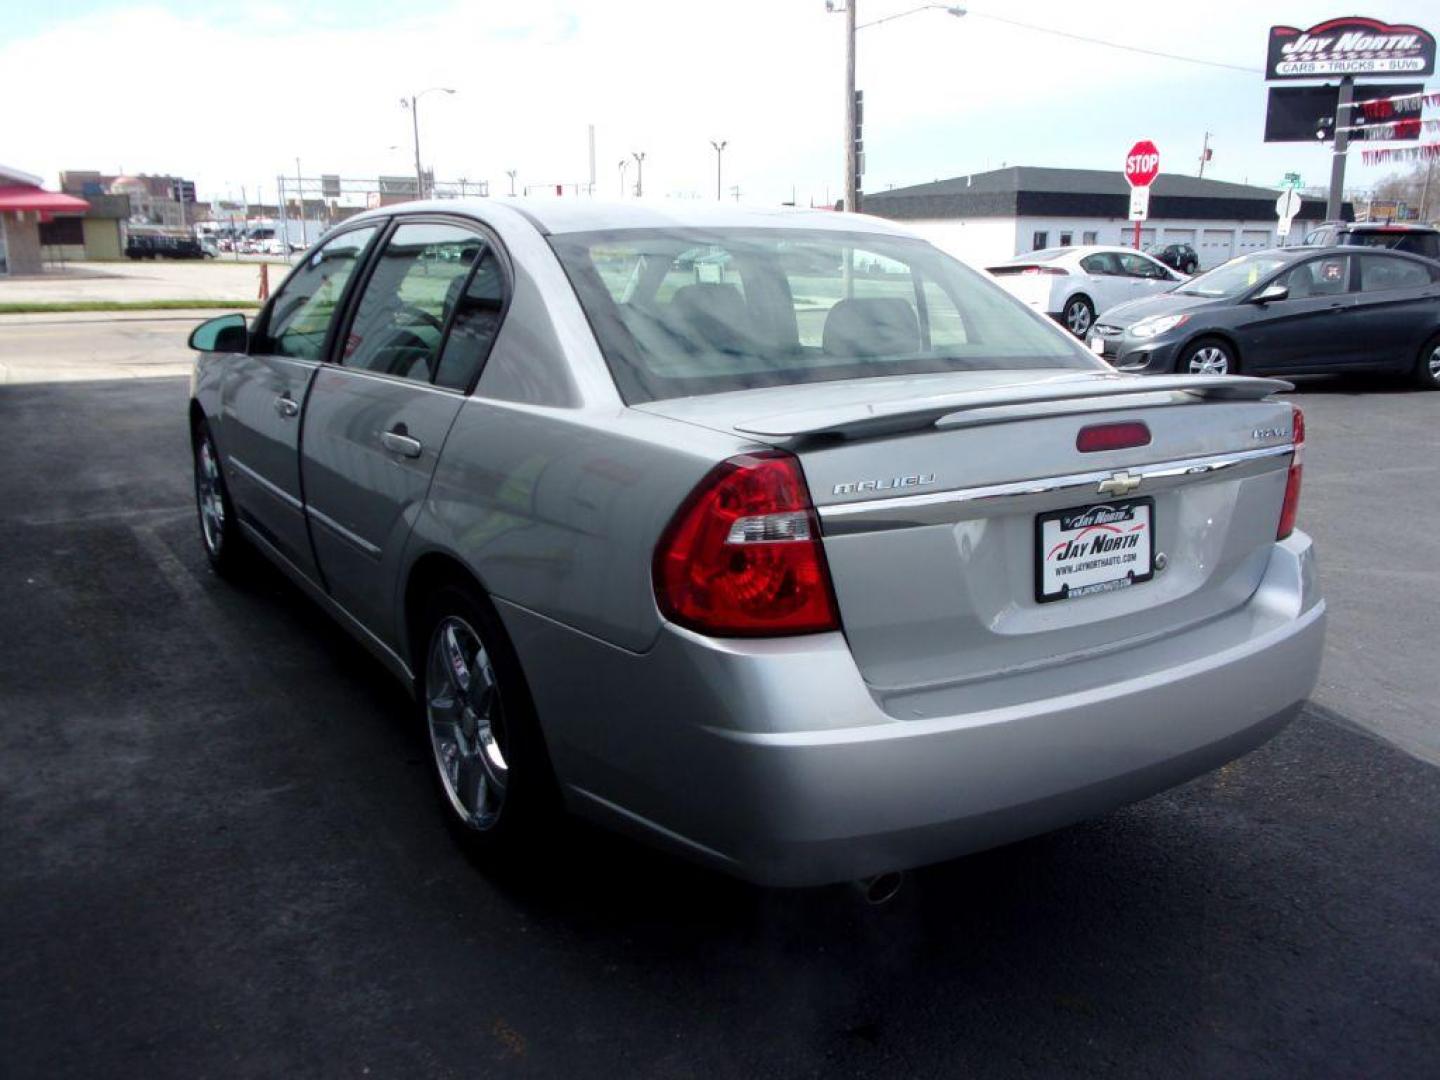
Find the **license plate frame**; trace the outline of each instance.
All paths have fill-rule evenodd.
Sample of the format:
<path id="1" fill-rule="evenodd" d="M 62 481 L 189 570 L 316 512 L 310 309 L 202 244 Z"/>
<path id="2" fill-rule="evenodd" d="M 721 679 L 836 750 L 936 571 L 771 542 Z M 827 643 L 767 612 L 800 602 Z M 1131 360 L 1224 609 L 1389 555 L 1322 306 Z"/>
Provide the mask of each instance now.
<path id="1" fill-rule="evenodd" d="M 1035 516 L 1034 593 L 1037 602 L 1043 604 L 1110 593 L 1149 581 L 1154 577 L 1155 499 L 1147 496 L 1104 502 L 1039 513 Z M 1108 550 L 1095 550 L 1094 537 L 1103 537 L 1105 543 L 1118 539 L 1123 543 Z M 1057 546 L 1084 540 L 1088 549 L 1069 554 Z M 1081 566 L 1099 559 L 1116 559 L 1114 563 L 1083 569 L 1062 569 Z M 1067 575 L 1080 583 L 1054 582 L 1058 587 L 1046 588 L 1047 582 Z M 1098 574 L 1113 570 L 1123 571 L 1118 576 L 1102 577 Z M 1138 538 L 1132 546 L 1123 541 L 1130 535 Z M 1051 572 L 1047 580 L 1047 563 L 1052 563 Z M 1054 523 L 1054 529 L 1046 530 L 1049 523 Z"/>

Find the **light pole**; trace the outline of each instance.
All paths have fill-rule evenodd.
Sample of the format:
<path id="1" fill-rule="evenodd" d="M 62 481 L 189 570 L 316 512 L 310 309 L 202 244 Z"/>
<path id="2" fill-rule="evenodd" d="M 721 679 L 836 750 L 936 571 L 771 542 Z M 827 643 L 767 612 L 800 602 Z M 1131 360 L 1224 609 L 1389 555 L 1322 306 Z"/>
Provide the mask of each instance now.
<path id="1" fill-rule="evenodd" d="M 718 202 L 722 197 L 722 163 L 723 153 L 728 143 L 727 139 L 718 141 L 711 140 L 711 146 L 715 151 L 717 156 L 716 175 L 716 196 Z"/>
<path id="2" fill-rule="evenodd" d="M 515 188 L 515 182 L 518 170 L 511 169 L 506 170 L 506 174 L 509 179 L 510 187 L 509 196 L 514 197 L 516 193 Z"/>
<path id="3" fill-rule="evenodd" d="M 619 161 L 618 166 L 620 181 L 620 197 L 623 201 L 625 194 L 625 174 L 629 163 L 628 159 L 623 158 Z"/>
<path id="4" fill-rule="evenodd" d="M 412 117 L 412 125 L 417 185 L 417 197 L 423 199 L 427 195 L 425 185 L 423 168 L 421 162 L 418 127 L 418 100 L 430 92 L 442 92 L 448 95 L 454 95 L 455 89 L 443 87 L 431 87 L 407 98 L 402 98 L 400 103 L 402 108 L 408 108 Z"/>
<path id="5" fill-rule="evenodd" d="M 826 0 L 826 12 L 843 11 L 846 16 L 845 112 L 845 168 L 844 207 L 847 212 L 860 211 L 860 175 L 857 104 L 856 97 L 856 31 L 861 29 L 933 9 L 958 17 L 966 15 L 966 8 L 956 5 L 929 3 L 858 25 L 856 21 L 856 0 L 846 0 L 844 8 L 837 8 L 834 0 Z"/>
<path id="6" fill-rule="evenodd" d="M 643 197 L 643 163 L 646 156 L 645 152 L 636 152 L 631 154 L 637 165 L 637 179 L 635 189 L 635 194 L 637 198 Z"/>

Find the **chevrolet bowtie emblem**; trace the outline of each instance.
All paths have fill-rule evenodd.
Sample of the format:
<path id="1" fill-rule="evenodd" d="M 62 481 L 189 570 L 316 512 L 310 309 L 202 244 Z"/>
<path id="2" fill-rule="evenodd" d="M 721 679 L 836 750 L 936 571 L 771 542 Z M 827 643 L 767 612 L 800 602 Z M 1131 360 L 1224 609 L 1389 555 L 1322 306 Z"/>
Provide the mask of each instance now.
<path id="1" fill-rule="evenodd" d="M 1099 483 L 1098 488 L 1099 494 L 1120 496 L 1127 494 L 1135 490 L 1141 485 L 1142 477 L 1132 475 L 1127 472 L 1122 471 Z"/>

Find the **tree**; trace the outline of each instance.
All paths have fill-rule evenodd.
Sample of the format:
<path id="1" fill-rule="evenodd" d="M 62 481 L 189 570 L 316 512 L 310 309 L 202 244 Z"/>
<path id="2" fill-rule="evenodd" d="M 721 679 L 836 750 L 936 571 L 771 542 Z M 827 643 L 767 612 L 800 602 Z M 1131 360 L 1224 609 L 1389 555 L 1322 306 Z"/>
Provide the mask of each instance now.
<path id="1" fill-rule="evenodd" d="M 1405 203 L 1419 211 L 1419 216 L 1422 221 L 1434 216 L 1440 203 L 1440 179 L 1435 176 L 1434 161 L 1417 163 L 1407 172 L 1390 174 L 1375 185 L 1372 197 L 1377 200 L 1392 200 Z"/>

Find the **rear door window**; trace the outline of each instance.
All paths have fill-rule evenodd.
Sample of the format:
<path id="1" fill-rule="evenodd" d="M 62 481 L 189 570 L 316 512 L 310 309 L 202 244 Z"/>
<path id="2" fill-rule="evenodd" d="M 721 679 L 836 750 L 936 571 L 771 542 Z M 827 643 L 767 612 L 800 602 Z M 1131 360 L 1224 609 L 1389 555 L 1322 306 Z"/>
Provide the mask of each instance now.
<path id="1" fill-rule="evenodd" d="M 1342 295 L 1348 291 L 1348 274 L 1349 256 L 1328 256 L 1324 258 L 1307 260 L 1277 279 L 1276 284 L 1283 284 L 1289 291 L 1289 300 Z"/>
<path id="2" fill-rule="evenodd" d="M 375 264 L 345 338 L 340 362 L 344 366 L 428 382 L 435 377 L 449 312 L 455 309 L 473 268 L 486 246 L 481 236 L 457 225 L 412 221 L 396 228 Z"/>
<path id="3" fill-rule="evenodd" d="M 1432 271 L 1423 265 L 1409 260 L 1384 256 L 1359 256 L 1360 280 L 1360 291 L 1368 293 L 1406 289 L 1423 288 L 1431 284 L 1440 271 Z"/>
<path id="4" fill-rule="evenodd" d="M 1080 266 L 1086 273 L 1096 275 L 1120 275 L 1122 271 L 1115 254 L 1111 252 L 1102 252 L 1090 255 L 1080 260 Z"/>

